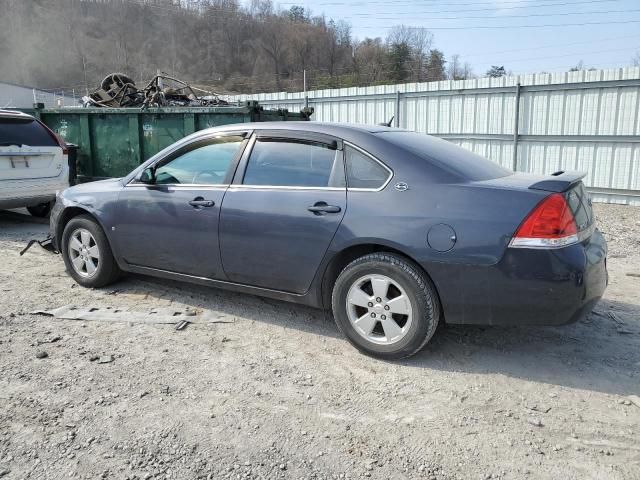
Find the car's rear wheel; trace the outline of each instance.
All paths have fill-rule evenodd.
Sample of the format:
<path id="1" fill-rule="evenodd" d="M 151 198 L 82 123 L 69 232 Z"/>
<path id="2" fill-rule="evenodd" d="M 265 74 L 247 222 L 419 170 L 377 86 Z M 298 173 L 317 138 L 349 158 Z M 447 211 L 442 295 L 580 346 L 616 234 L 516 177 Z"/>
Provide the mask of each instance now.
<path id="1" fill-rule="evenodd" d="M 45 218 L 49 215 L 52 207 L 53 202 L 48 202 L 32 206 L 27 207 L 28 212 L 34 217 Z"/>
<path id="2" fill-rule="evenodd" d="M 85 287 L 96 288 L 105 286 L 117 280 L 121 273 L 114 258 L 108 241 L 101 227 L 90 216 L 80 215 L 70 220 L 63 232 L 61 246 L 61 250 L 67 270 L 77 283 Z"/>
<path id="3" fill-rule="evenodd" d="M 431 282 L 421 269 L 411 262 L 398 255 L 387 253 L 372 253 L 359 258 L 347 265 L 339 275 L 333 288 L 332 301 L 333 314 L 337 325 L 351 343 L 362 352 L 382 359 L 398 359 L 410 356 L 421 350 L 434 334 L 440 317 L 440 308 L 437 295 Z"/>

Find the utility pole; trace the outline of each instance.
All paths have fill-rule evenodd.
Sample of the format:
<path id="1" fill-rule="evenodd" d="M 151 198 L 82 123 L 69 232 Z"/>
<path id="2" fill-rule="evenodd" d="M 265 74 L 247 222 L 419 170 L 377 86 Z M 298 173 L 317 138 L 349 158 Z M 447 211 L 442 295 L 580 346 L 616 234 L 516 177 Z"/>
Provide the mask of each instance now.
<path id="1" fill-rule="evenodd" d="M 308 107 L 308 97 L 307 90 L 306 73 L 306 69 L 304 69 L 303 72 L 303 84 L 304 100 L 304 104 L 306 110 Z"/>
<path id="2" fill-rule="evenodd" d="M 519 130 L 519 118 L 520 104 L 521 88 L 521 84 L 518 82 L 515 87 L 515 96 L 514 115 L 513 138 L 513 145 L 512 168 L 515 171 L 517 171 L 518 163 L 518 152 Z"/>

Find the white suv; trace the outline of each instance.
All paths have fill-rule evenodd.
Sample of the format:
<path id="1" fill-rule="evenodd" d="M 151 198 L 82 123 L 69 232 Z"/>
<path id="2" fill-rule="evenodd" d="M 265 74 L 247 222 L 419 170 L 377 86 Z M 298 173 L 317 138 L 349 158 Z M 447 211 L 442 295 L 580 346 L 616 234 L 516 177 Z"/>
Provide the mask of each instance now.
<path id="1" fill-rule="evenodd" d="M 42 217 L 47 216 L 54 201 L 57 192 L 69 186 L 68 150 L 65 144 L 55 133 L 34 117 L 17 111 L 0 110 L 0 209 L 6 209 L 26 207 L 32 215 Z"/>

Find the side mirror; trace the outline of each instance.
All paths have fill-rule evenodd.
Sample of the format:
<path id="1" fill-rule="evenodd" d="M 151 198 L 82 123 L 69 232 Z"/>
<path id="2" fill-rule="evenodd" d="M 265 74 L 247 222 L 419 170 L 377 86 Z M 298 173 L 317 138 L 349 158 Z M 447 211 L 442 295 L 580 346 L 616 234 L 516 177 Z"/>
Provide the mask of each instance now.
<path id="1" fill-rule="evenodd" d="M 152 167 L 148 167 L 143 170 L 140 175 L 138 179 L 139 183 L 150 184 L 155 184 L 155 169 Z"/>

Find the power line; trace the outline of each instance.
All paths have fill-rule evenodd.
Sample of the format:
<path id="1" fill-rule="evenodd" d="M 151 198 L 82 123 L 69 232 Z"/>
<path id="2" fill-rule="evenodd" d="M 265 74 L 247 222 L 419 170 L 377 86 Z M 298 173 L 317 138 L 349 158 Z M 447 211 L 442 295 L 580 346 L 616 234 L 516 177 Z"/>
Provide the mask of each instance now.
<path id="1" fill-rule="evenodd" d="M 493 5 L 495 10 L 500 10 L 512 8 L 528 8 L 541 6 L 538 2 L 533 3 L 533 0 L 525 0 L 525 6 L 522 0 L 508 0 L 500 2 L 499 7 L 495 0 L 492 1 L 476 2 L 444 2 L 449 6 Z M 370 6 L 375 4 L 395 7 L 405 5 L 415 7 L 417 2 L 409 0 L 404 1 L 376 0 L 369 0 L 367 1 L 359 1 L 347 2 L 352 6 Z M 621 0 L 595 0 L 588 2 L 584 2 L 580 0 L 573 2 L 568 2 L 565 0 L 542 0 L 545 1 L 560 2 L 556 5 L 570 5 L 582 3 L 603 3 Z M 343 6 L 347 3 L 343 1 L 333 1 L 331 2 L 315 2 L 314 5 L 325 6 Z M 278 5 L 305 6 L 297 2 L 288 2 L 277 2 Z M 515 4 L 515 7 L 506 7 L 505 5 Z"/>
<path id="2" fill-rule="evenodd" d="M 540 57 L 518 58 L 513 60 L 501 60 L 500 63 L 510 63 L 508 64 L 516 63 L 520 63 L 526 61 L 546 59 L 553 58 L 561 58 L 574 56 L 578 57 L 585 54 L 583 53 L 568 53 L 570 54 L 552 55 L 550 56 L 548 55 Z M 590 54 L 607 53 L 613 52 L 626 51 L 630 49 L 634 50 L 640 48 L 640 47 L 624 47 L 626 48 L 611 49 L 596 51 L 592 51 L 586 52 Z"/>
<path id="3" fill-rule="evenodd" d="M 414 16 L 410 19 L 413 21 L 423 20 L 428 21 L 451 20 L 470 19 L 497 20 L 513 18 L 547 17 L 560 16 L 591 15 L 600 14 L 622 13 L 626 14 L 640 12 L 640 9 L 627 9 L 625 10 L 589 11 L 579 12 L 562 12 L 552 13 L 530 14 L 491 16 L 464 16 L 442 17 L 430 17 L 423 19 L 417 18 Z M 354 16 L 363 17 L 374 17 L 378 20 L 401 20 L 405 17 L 384 17 L 371 13 L 364 14 L 354 14 Z"/>
<path id="4" fill-rule="evenodd" d="M 451 27 L 429 27 L 428 30 L 438 31 L 443 30 L 496 29 L 535 28 L 548 28 L 557 27 L 582 26 L 625 24 L 640 23 L 640 20 L 624 20 L 622 21 L 603 21 L 593 22 L 571 23 L 531 25 L 510 25 L 492 26 L 484 25 Z M 188 12 L 189 10 L 182 7 L 166 7 L 150 4 L 144 4 L 134 0 L 122 0 L 123 2 L 169 11 L 178 12 Z M 596 3 L 608 1 L 617 1 L 615 0 L 582 0 L 584 1 L 563 4 L 568 5 L 574 5 L 580 3 Z M 369 26 L 359 26 L 360 29 L 374 29 L 379 30 L 393 28 L 391 27 Z M 244 21 L 257 22 L 253 17 L 246 19 L 233 19 L 236 21 Z M 215 15 L 197 12 L 199 16 L 208 17 L 215 16 Z M 232 10 L 237 13 L 240 10 Z M 442 12 L 431 12 L 433 13 L 443 13 Z M 342 5 L 348 5 L 343 2 Z M 494 9 L 487 9 L 493 11 Z"/>
<path id="5" fill-rule="evenodd" d="M 512 25 L 490 26 L 485 25 L 452 27 L 430 27 L 426 29 L 430 31 L 483 29 L 483 30 L 500 29 L 540 28 L 557 27 L 584 26 L 605 25 L 622 24 L 631 24 L 640 23 L 640 20 L 626 20 L 624 21 L 603 21 L 593 22 L 571 23 L 547 24 L 529 25 L 531 24 L 521 25 Z M 361 26 L 362 29 L 388 29 L 394 27 L 385 27 Z"/>
<path id="6" fill-rule="evenodd" d="M 446 6 L 463 6 L 486 5 L 494 5 L 490 8 L 480 10 L 489 10 L 493 11 L 500 10 L 507 10 L 550 6 L 548 7 L 561 6 L 571 6 L 581 4 L 592 4 L 616 2 L 621 0 L 580 0 L 572 2 L 553 0 L 543 0 L 543 2 L 552 2 L 550 3 L 539 3 L 533 4 L 529 3 L 524 5 L 521 1 L 502 2 L 499 7 L 495 1 L 487 2 L 454 3 L 446 2 Z M 408 1 L 404 2 L 374 1 L 370 1 L 346 2 L 342 1 L 340 2 L 319 2 L 314 5 L 345 7 L 346 6 L 358 6 L 369 7 L 373 4 L 395 7 L 404 6 L 416 7 L 415 2 Z M 279 5 L 301 6 L 299 3 L 291 2 L 278 2 Z M 504 6 L 504 4 L 516 4 L 513 6 Z M 445 12 L 453 12 L 461 10 L 449 10 Z M 477 11 L 475 10 L 463 9 L 466 11 Z M 436 11 L 426 13 L 440 13 Z"/>
<path id="7" fill-rule="evenodd" d="M 217 17 L 216 12 L 225 12 L 242 13 L 251 15 L 251 11 L 243 7 L 236 9 L 232 9 L 210 5 L 202 11 L 191 9 L 177 5 L 173 6 L 167 6 L 143 3 L 144 0 L 121 0 L 122 2 L 131 4 L 146 8 L 153 8 L 159 10 L 186 13 L 191 12 L 203 17 Z M 580 0 L 575 2 L 566 2 L 539 3 L 535 5 L 536 8 L 543 7 L 568 6 L 617 2 L 621 0 Z M 494 12 L 498 10 L 507 10 L 527 8 L 531 8 L 533 5 L 522 5 L 520 2 L 519 5 L 510 7 L 499 7 L 475 9 L 464 9 L 464 12 Z M 412 15 L 419 14 L 460 13 L 462 10 L 443 10 L 427 10 L 419 11 L 413 10 L 407 13 Z M 354 14 L 354 16 L 379 15 L 398 12 L 396 10 L 392 12 L 381 12 L 361 14 Z M 336 6 L 345 7 L 354 5 L 353 3 L 343 2 L 333 2 Z M 475 2 L 466 4 L 456 4 L 459 5 L 475 5 L 480 4 Z M 272 15 L 278 16 L 278 12 L 272 12 Z M 491 4 L 495 5 L 495 2 L 486 2 L 486 4 Z M 396 7 L 396 4 L 389 4 Z"/>
<path id="8" fill-rule="evenodd" d="M 614 37 L 594 39 L 587 41 L 556 44 L 550 44 L 533 47 L 525 48 L 504 50 L 500 51 L 477 53 L 466 54 L 465 58 L 484 56 L 489 56 L 507 53 L 527 51 L 570 46 L 578 45 L 595 44 L 615 40 L 620 40 L 640 37 L 640 33 L 636 35 L 630 35 Z"/>

